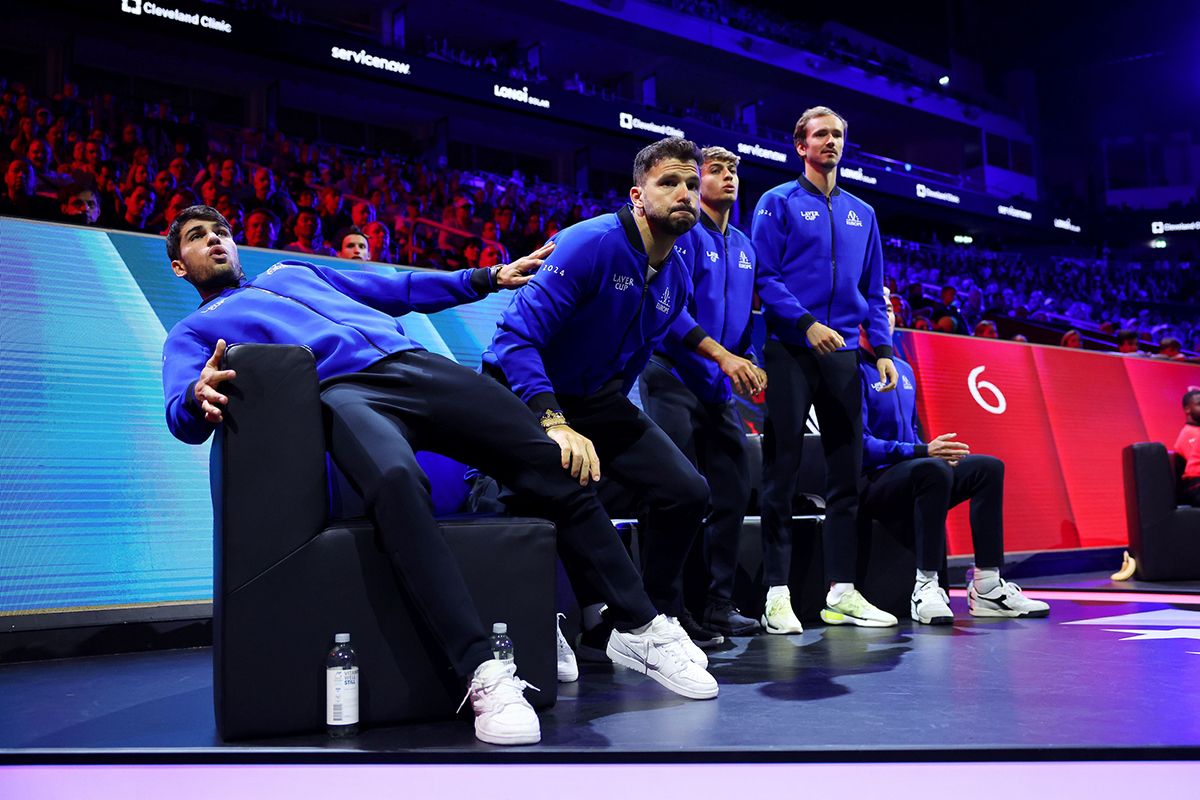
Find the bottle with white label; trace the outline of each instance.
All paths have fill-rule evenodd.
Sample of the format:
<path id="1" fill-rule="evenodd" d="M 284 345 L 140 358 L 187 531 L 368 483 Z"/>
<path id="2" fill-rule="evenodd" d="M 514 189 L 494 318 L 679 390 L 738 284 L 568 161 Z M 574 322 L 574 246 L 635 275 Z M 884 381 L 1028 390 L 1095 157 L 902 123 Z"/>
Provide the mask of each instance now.
<path id="1" fill-rule="evenodd" d="M 326 721 L 329 735 L 335 737 L 352 736 L 358 734 L 359 710 L 359 673 L 355 653 L 349 642 L 351 636 L 347 633 L 340 633 L 335 635 L 335 645 L 328 655 L 326 663 Z"/>
<path id="2" fill-rule="evenodd" d="M 507 663 L 512 663 L 514 659 L 513 644 L 507 632 L 507 624 L 502 622 L 498 622 L 493 624 L 493 633 L 491 639 L 491 647 L 494 658 Z"/>

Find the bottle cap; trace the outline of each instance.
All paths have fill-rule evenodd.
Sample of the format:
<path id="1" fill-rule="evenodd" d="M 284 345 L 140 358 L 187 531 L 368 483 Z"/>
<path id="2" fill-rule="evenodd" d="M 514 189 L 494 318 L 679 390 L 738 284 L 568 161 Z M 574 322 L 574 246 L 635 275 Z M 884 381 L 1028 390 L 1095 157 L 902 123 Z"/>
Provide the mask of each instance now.
<path id="1" fill-rule="evenodd" d="M 493 634 L 507 634 L 507 624 L 502 622 L 498 622 L 493 624 Z"/>
<path id="2" fill-rule="evenodd" d="M 335 635 L 335 643 L 340 644 L 345 643 L 349 643 L 350 639 L 350 633 L 339 633 Z"/>

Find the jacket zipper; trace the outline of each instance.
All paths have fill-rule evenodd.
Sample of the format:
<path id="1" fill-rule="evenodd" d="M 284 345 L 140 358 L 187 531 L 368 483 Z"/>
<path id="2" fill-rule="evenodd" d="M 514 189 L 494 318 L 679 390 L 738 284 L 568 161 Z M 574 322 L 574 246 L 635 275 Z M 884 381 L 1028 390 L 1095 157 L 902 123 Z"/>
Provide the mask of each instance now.
<path id="1" fill-rule="evenodd" d="M 724 256 L 723 266 L 725 271 L 724 278 L 724 284 L 727 296 L 729 292 L 729 276 L 731 272 L 729 268 L 729 249 L 728 245 L 729 239 L 729 231 L 727 227 L 723 234 Z M 727 306 L 722 317 L 721 338 L 719 344 L 723 344 L 726 339 L 728 312 Z"/>
<path id="2" fill-rule="evenodd" d="M 357 332 L 375 349 L 384 355 L 390 355 L 389 351 L 385 350 L 377 345 L 365 332 L 353 326 L 340 322 L 334 320 L 318 311 L 314 308 L 306 303 L 293 297 L 275 292 L 271 290 L 252 285 L 245 288 L 257 290 L 292 302 L 302 306 L 317 315 L 336 325 L 348 328 Z"/>
<path id="3" fill-rule="evenodd" d="M 832 309 L 834 297 L 837 286 L 836 282 L 837 276 L 836 248 L 835 239 L 835 225 L 833 215 L 832 200 L 831 195 L 827 195 L 826 198 L 829 217 L 830 221 L 832 284 L 827 313 L 827 324 L 830 328 L 834 328 L 832 321 Z"/>
<path id="4" fill-rule="evenodd" d="M 624 345 L 634 325 L 640 322 L 642 313 L 647 295 L 649 291 L 649 278 L 644 281 L 637 310 L 633 318 L 627 327 L 620 341 L 618 352 L 619 357 L 624 351 Z"/>

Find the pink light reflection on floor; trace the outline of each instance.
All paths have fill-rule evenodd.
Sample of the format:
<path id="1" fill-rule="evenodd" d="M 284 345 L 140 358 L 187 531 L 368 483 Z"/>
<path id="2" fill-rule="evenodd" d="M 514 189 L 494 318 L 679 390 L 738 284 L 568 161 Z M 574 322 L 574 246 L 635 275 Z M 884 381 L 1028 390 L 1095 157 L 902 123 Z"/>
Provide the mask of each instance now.
<path id="1" fill-rule="evenodd" d="M 1136 786 L 1138 796 L 1184 797 L 1200 785 L 1200 762 L 1071 762 L 786 764 L 418 765 L 32 766 L 0 767 L 0 796 L 33 800 L 48 798 L 87 798 L 91 800 L 126 800 L 132 796 L 195 800 L 286 797 L 290 800 L 327 800 L 332 797 L 402 797 L 406 800 L 488 797 L 498 800 L 608 800 L 628 794 L 632 787 L 670 786 L 670 797 L 733 797 L 751 790 L 755 796 L 792 797 L 801 790 L 805 797 L 880 797 L 888 800 L 929 799 L 929 784 L 960 787 L 1003 786 L 1005 796 L 1095 800 Z"/>
<path id="2" fill-rule="evenodd" d="M 1113 591 L 1088 591 L 1041 589 L 1023 589 L 1023 594 L 1036 599 L 1049 600 L 1065 600 L 1081 602 L 1122 603 L 1157 603 L 1177 605 L 1200 605 L 1200 594 L 1177 594 Z M 966 598 L 966 589 L 949 589 L 949 596 Z"/>

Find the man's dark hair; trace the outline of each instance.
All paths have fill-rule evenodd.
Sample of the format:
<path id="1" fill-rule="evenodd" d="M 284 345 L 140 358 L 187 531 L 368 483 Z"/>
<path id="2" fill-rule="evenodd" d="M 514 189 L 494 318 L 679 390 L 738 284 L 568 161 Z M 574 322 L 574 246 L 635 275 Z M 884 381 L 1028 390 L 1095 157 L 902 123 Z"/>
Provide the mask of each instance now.
<path id="1" fill-rule="evenodd" d="M 1200 388 L 1189 388 L 1182 397 L 1182 407 L 1186 409 L 1193 400 L 1194 397 L 1200 396 Z"/>
<path id="2" fill-rule="evenodd" d="M 176 197 L 181 196 L 190 201 L 190 205 L 198 205 L 199 199 L 194 191 L 186 187 L 180 187 L 172 191 L 168 197 L 168 203 Z"/>
<path id="3" fill-rule="evenodd" d="M 214 208 L 204 205 L 194 205 L 185 209 L 173 220 L 166 236 L 166 246 L 169 259 L 173 262 L 181 259 L 180 244 L 181 235 L 185 225 L 194 220 L 203 220 L 222 224 L 227 228 L 232 228 L 222 214 Z"/>
<path id="4" fill-rule="evenodd" d="M 703 157 L 700 149 L 694 142 L 680 137 L 668 137 L 647 146 L 640 151 L 635 158 L 633 169 L 633 181 L 635 185 L 641 185 L 647 173 L 657 164 L 668 159 L 676 159 L 684 161 L 694 161 L 698 168 L 703 162 Z"/>
<path id="5" fill-rule="evenodd" d="M 58 192 L 58 196 L 59 202 L 63 205 L 67 204 L 73 197 L 84 192 L 90 192 L 100 197 L 91 180 L 83 179 L 79 180 L 75 180 L 61 187 Z"/>
<path id="6" fill-rule="evenodd" d="M 1182 343 L 1179 339 L 1172 337 L 1163 337 L 1159 343 L 1159 348 L 1160 352 L 1168 350 L 1182 350 Z"/>
<path id="7" fill-rule="evenodd" d="M 1136 330 L 1124 328 L 1117 331 L 1116 336 L 1116 340 L 1118 344 L 1130 341 L 1137 343 L 1139 339 L 1139 334 Z"/>
<path id="8" fill-rule="evenodd" d="M 336 243 L 336 249 L 340 252 L 344 242 L 345 238 L 351 235 L 355 235 L 362 236 L 365 240 L 366 236 L 362 229 L 355 225 L 350 225 L 339 230 L 334 240 Z"/>

